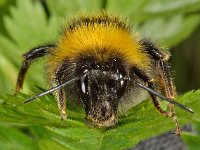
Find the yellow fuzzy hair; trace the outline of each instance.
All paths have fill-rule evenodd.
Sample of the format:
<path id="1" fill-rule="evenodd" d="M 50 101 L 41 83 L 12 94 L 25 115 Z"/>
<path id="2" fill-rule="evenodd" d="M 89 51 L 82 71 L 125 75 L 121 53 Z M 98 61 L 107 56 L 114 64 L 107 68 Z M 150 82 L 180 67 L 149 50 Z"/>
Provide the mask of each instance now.
<path id="1" fill-rule="evenodd" d="M 57 68 L 60 63 L 66 58 L 72 60 L 77 59 L 78 56 L 82 55 L 93 54 L 100 61 L 106 61 L 113 52 L 121 55 L 121 56 L 128 64 L 137 66 L 142 69 L 148 69 L 150 62 L 150 60 L 147 54 L 142 52 L 142 47 L 139 42 L 135 34 L 131 33 L 130 29 L 125 25 L 127 24 L 121 25 L 122 21 L 115 17 L 102 13 L 95 16 L 89 17 L 81 17 L 77 20 L 73 22 L 75 25 L 71 24 L 67 27 L 65 27 L 61 36 L 57 43 L 57 47 L 53 50 L 53 54 L 51 58 L 49 63 L 53 70 Z M 103 17 L 107 21 L 98 22 L 99 19 L 100 21 Z M 88 18 L 88 22 L 81 21 Z M 70 25 L 73 27 L 69 28 Z M 102 49 L 103 51 L 103 56 L 102 53 Z"/>

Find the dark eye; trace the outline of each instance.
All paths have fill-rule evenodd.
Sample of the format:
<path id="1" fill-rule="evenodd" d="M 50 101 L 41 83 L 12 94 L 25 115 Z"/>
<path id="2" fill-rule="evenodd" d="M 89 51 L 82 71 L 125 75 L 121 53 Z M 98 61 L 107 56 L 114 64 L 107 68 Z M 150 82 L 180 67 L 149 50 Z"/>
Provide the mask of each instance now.
<path id="1" fill-rule="evenodd" d="M 88 94 L 88 76 L 83 76 L 85 77 L 81 77 L 80 82 L 81 86 L 81 90 L 83 93 L 84 94 Z"/>
<path id="2" fill-rule="evenodd" d="M 113 88 L 114 88 L 115 85 L 116 87 L 116 82 L 118 81 L 111 79 L 110 78 L 107 82 L 108 87 Z"/>
<path id="3" fill-rule="evenodd" d="M 117 94 L 118 98 L 121 98 L 124 94 L 126 87 L 126 81 L 124 80 L 119 80 L 118 83 Z"/>

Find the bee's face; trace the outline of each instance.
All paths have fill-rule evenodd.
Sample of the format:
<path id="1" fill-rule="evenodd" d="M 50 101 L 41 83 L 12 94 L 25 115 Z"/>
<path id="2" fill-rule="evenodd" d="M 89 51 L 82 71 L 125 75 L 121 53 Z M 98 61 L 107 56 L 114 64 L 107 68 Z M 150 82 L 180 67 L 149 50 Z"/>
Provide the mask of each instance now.
<path id="1" fill-rule="evenodd" d="M 120 99 L 123 95 L 126 87 L 126 81 L 123 79 L 125 75 L 125 70 L 121 65 L 119 66 L 115 66 L 120 64 L 114 63 L 113 59 L 111 65 L 107 65 L 111 63 L 106 63 L 106 65 L 102 64 L 93 64 L 93 67 L 88 67 L 83 70 L 83 72 L 87 72 L 87 74 L 81 78 L 78 82 L 82 94 L 81 99 L 82 99 L 84 104 L 87 117 L 87 120 L 88 124 L 99 127 L 110 126 L 114 125 L 117 121 L 117 112 L 118 104 Z M 92 63 L 91 61 L 90 64 Z"/>

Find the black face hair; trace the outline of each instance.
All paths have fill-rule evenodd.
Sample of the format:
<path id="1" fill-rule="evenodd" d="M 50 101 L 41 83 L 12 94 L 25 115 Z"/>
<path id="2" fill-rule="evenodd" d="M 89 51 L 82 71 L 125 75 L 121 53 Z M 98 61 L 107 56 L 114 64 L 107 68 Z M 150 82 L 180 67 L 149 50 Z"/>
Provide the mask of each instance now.
<path id="1" fill-rule="evenodd" d="M 80 58 L 76 66 L 76 70 L 75 71 L 77 75 L 87 72 L 86 76 L 80 78 L 77 82 L 77 88 L 79 88 L 80 93 L 80 97 L 82 100 L 84 105 L 88 123 L 93 125 L 102 126 L 107 126 L 114 125 L 117 121 L 117 112 L 118 104 L 120 99 L 124 94 L 126 87 L 126 81 L 123 79 L 126 75 L 126 71 L 120 59 L 114 58 L 107 60 L 107 62 L 100 62 L 93 58 L 89 57 Z"/>

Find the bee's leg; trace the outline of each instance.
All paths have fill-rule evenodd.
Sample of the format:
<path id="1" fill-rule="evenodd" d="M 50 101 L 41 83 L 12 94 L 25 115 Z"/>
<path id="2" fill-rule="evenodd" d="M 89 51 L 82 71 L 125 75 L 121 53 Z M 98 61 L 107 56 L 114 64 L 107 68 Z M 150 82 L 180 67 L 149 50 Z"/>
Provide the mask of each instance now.
<path id="1" fill-rule="evenodd" d="M 173 85 L 173 81 L 171 76 L 169 66 L 167 62 L 165 61 L 160 60 L 159 62 L 158 60 L 160 67 L 161 71 L 160 75 L 161 74 L 162 81 L 164 85 L 165 89 L 166 95 L 168 98 L 174 99 L 174 98 L 176 94 L 175 86 Z M 176 125 L 176 129 L 175 134 L 179 135 L 181 131 L 180 128 L 176 114 L 174 107 L 174 105 L 170 103 L 169 102 L 168 106 L 170 110 L 171 114 L 171 116 Z"/>
<path id="2" fill-rule="evenodd" d="M 22 55 L 24 59 L 24 61 L 22 63 L 19 74 L 18 75 L 16 86 L 15 93 L 18 93 L 20 90 L 22 88 L 25 76 L 33 60 L 34 60 L 40 57 L 44 56 L 49 53 L 50 49 L 56 47 L 53 45 L 45 45 L 47 46 L 43 46 L 37 47 L 32 49 L 26 53 Z"/>
<path id="3" fill-rule="evenodd" d="M 173 104 L 170 104 L 169 105 L 170 111 L 168 112 L 164 110 L 161 109 L 157 96 L 156 96 L 152 93 L 149 92 L 150 95 L 154 105 L 159 112 L 164 115 L 168 117 L 171 117 L 175 123 L 176 125 L 176 130 L 175 134 L 179 135 L 180 133 L 180 129 L 179 125 L 175 112 L 173 108 Z M 133 68 L 134 73 L 141 79 L 146 83 L 147 83 L 147 86 L 151 89 L 156 91 L 156 89 L 155 84 L 156 84 L 154 80 L 147 75 L 147 74 L 140 70 L 136 68 Z M 172 106 L 171 108 L 170 105 Z"/>
<path id="4" fill-rule="evenodd" d="M 66 107 L 66 97 L 65 90 L 63 89 L 61 89 L 55 92 L 55 93 L 57 100 L 58 107 L 60 112 L 61 118 L 61 120 L 63 120 L 67 118 Z"/>
<path id="5" fill-rule="evenodd" d="M 151 89 L 156 91 L 155 84 L 154 80 L 147 75 L 144 71 L 140 70 L 139 69 L 134 67 L 133 70 L 133 71 L 140 79 L 146 83 L 147 83 L 147 86 Z M 152 99 L 154 105 L 158 111 L 162 114 L 167 115 L 167 112 L 161 109 L 159 102 L 156 96 L 153 94 L 149 92 L 150 95 Z"/>
<path id="6" fill-rule="evenodd" d="M 150 55 L 155 62 L 157 67 L 159 71 L 160 69 L 160 75 L 162 79 L 162 84 L 164 85 L 165 91 L 167 97 L 173 99 L 176 95 L 176 91 L 175 86 L 174 86 L 172 77 L 170 67 L 167 61 L 169 60 L 170 54 L 165 53 L 157 48 L 157 47 L 150 42 L 146 40 L 142 40 L 144 41 L 141 41 L 142 46 L 143 46 L 145 51 Z M 169 107 L 171 114 L 171 116 L 176 124 L 176 134 L 180 134 L 180 129 L 178 121 L 176 115 L 174 107 L 174 105 L 170 103 L 168 106 Z M 168 114 L 169 116 L 170 114 L 170 113 Z"/>
<path id="7" fill-rule="evenodd" d="M 63 82 L 68 80 L 66 75 L 70 73 L 66 72 L 66 71 L 70 70 L 68 69 L 69 65 L 68 67 L 68 63 L 67 61 L 63 61 L 62 63 L 57 69 L 55 73 L 52 77 L 53 77 L 52 80 L 54 85 L 52 86 L 57 86 L 63 83 Z M 67 101 L 66 97 L 66 93 L 64 88 L 60 89 L 54 93 L 56 97 L 61 117 L 61 120 L 63 120 L 67 118 L 66 107 L 66 101 Z"/>
<path id="8" fill-rule="evenodd" d="M 175 86 L 174 86 L 172 77 L 170 67 L 167 61 L 170 57 L 170 54 L 168 53 L 164 53 L 164 52 L 160 50 L 150 42 L 146 40 L 144 40 L 140 42 L 146 52 L 150 55 L 155 62 L 156 66 L 160 71 L 160 75 L 162 79 L 162 84 L 163 84 L 165 88 L 165 92 L 167 97 L 173 99 L 175 97 L 176 93 Z"/>

